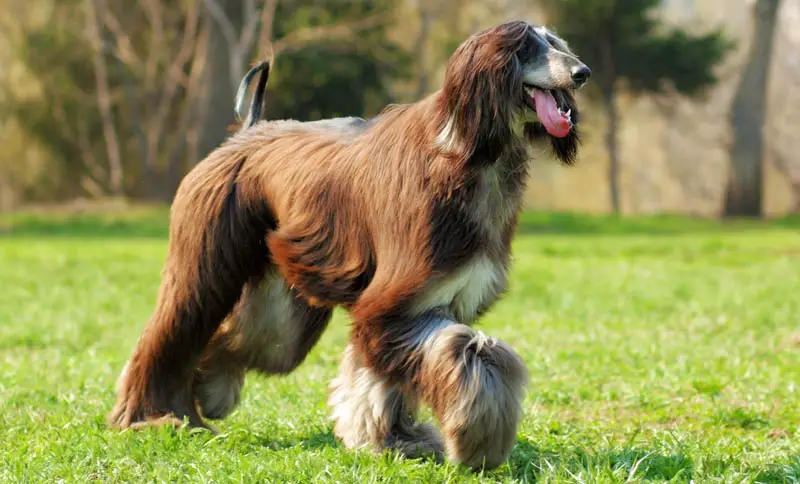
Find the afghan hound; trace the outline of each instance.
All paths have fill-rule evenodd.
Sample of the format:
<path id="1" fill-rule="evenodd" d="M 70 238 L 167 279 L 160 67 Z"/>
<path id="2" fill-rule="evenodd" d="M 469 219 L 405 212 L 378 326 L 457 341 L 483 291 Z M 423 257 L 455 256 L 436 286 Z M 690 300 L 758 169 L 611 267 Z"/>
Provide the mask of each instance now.
<path id="1" fill-rule="evenodd" d="M 573 93 L 589 79 L 590 71 L 559 38 L 543 27 L 514 20 L 477 33 L 465 40 L 450 57 L 442 89 L 415 103 L 390 106 L 369 121 L 352 118 L 309 123 L 259 120 L 260 111 L 184 177 L 172 205 L 168 251 L 154 311 L 117 383 L 118 399 L 108 418 L 112 426 L 126 428 L 165 423 L 211 428 L 203 419 L 222 419 L 237 406 L 247 370 L 276 375 L 293 372 L 317 343 L 337 306 L 347 311 L 353 324 L 337 376 L 331 383 L 328 397 L 335 435 L 346 448 L 393 449 L 407 456 L 433 455 L 474 469 L 496 467 L 506 460 L 514 444 L 528 377 L 524 362 L 508 344 L 473 329 L 472 324 L 499 299 L 506 288 L 511 246 L 532 155 L 546 148 L 565 165 L 574 163 L 579 145 L 579 114 Z M 419 403 L 430 406 L 439 425 L 424 425 L 414 419 Z"/>

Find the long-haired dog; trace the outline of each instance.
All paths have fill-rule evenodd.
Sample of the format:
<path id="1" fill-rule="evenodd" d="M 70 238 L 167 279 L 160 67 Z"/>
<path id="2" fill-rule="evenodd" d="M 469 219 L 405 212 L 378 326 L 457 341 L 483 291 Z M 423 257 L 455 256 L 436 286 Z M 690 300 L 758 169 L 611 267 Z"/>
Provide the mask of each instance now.
<path id="1" fill-rule="evenodd" d="M 210 428 L 203 419 L 221 419 L 237 405 L 247 370 L 283 375 L 296 369 L 319 339 L 337 305 L 346 309 L 352 318 L 352 331 L 329 396 L 335 434 L 347 448 L 394 449 L 410 457 L 432 454 L 472 468 L 496 467 L 505 461 L 515 441 L 527 373 L 522 360 L 509 345 L 474 330 L 470 325 L 498 299 L 506 287 L 511 245 L 527 177 L 531 148 L 547 148 L 564 163 L 573 163 L 579 146 L 578 111 L 572 91 L 583 85 L 591 72 L 560 39 L 543 28 L 515 20 L 475 34 L 460 45 L 449 60 L 443 88 L 417 103 L 391 106 L 372 120 L 349 119 L 310 123 L 253 119 L 201 162 L 183 179 L 173 203 L 168 250 L 155 310 L 118 382 L 118 400 L 109 418 L 112 425 L 123 428 L 187 420 L 190 426 Z M 418 403 L 432 407 L 439 429 L 414 421 Z"/>

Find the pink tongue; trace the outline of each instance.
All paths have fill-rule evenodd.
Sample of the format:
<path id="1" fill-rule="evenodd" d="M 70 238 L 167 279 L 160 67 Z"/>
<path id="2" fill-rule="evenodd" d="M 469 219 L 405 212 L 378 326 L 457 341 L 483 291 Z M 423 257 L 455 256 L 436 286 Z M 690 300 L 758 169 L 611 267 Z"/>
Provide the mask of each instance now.
<path id="1" fill-rule="evenodd" d="M 557 104 L 554 98 L 550 92 L 536 89 L 534 91 L 534 100 L 538 117 L 550 135 L 557 137 L 563 137 L 567 135 L 571 128 L 569 120 L 565 115 L 559 113 Z"/>

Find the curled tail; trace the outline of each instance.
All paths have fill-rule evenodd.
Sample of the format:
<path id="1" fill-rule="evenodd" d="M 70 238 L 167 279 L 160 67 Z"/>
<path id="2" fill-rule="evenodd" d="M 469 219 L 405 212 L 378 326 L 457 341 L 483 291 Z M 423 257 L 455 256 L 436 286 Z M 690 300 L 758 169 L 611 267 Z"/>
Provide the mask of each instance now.
<path id="1" fill-rule="evenodd" d="M 238 88 L 235 101 L 235 113 L 237 118 L 241 123 L 242 119 L 241 113 L 245 95 L 254 76 L 261 70 L 261 73 L 255 91 L 254 91 L 247 117 L 244 121 L 241 129 L 245 129 L 254 125 L 260 120 L 263 110 L 263 103 L 264 95 L 268 80 L 270 71 L 270 62 L 266 60 L 258 63 L 251 68 L 245 75 L 241 81 Z"/>

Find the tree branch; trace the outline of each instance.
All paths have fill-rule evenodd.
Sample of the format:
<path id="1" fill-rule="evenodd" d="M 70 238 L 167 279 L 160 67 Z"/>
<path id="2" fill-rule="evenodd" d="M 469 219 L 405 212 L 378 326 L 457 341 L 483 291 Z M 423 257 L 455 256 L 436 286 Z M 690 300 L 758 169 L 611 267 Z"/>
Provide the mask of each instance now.
<path id="1" fill-rule="evenodd" d="M 105 190 L 98 184 L 96 180 L 89 176 L 87 174 L 81 178 L 80 184 L 83 189 L 89 194 L 89 196 L 97 199 L 102 198 L 105 194 Z"/>
<path id="2" fill-rule="evenodd" d="M 128 35 L 124 32 L 118 20 L 109 9 L 104 9 L 102 17 L 104 24 L 114 36 L 115 42 L 113 53 L 120 61 L 132 67 L 137 68 L 141 65 L 141 59 L 136 53 Z"/>
<path id="3" fill-rule="evenodd" d="M 428 73 L 426 63 L 426 56 L 428 40 L 429 39 L 432 20 L 432 14 L 429 8 L 425 5 L 423 0 L 420 0 L 417 6 L 420 23 L 420 30 L 414 44 L 413 51 L 416 55 L 418 81 L 414 95 L 414 99 L 420 99 L 427 93 L 428 87 Z"/>
<path id="4" fill-rule="evenodd" d="M 178 163 L 180 154 L 184 150 L 186 143 L 186 134 L 196 111 L 197 101 L 201 91 L 200 86 L 203 70 L 205 66 L 205 57 L 202 55 L 195 55 L 188 78 L 188 84 L 186 90 L 185 103 L 178 122 L 175 137 L 176 141 L 170 150 L 167 158 L 168 164 L 168 171 Z M 197 49 L 193 50 L 196 54 Z"/>
<path id="5" fill-rule="evenodd" d="M 141 3 L 144 12 L 150 24 L 150 45 L 144 71 L 145 79 L 145 85 L 152 90 L 157 84 L 157 70 L 160 59 L 165 51 L 164 40 L 164 36 L 163 13 L 157 0 L 142 0 Z M 193 5 L 195 3 L 189 2 Z"/>
<path id="6" fill-rule="evenodd" d="M 299 29 L 274 42 L 272 47 L 273 55 L 300 49 L 304 47 L 318 42 L 324 38 L 326 42 L 341 41 L 354 38 L 355 31 L 362 30 L 381 25 L 390 20 L 392 14 L 386 13 L 372 15 L 352 22 L 328 26 L 322 26 Z"/>
<path id="7" fill-rule="evenodd" d="M 81 157 L 92 181 L 95 188 L 100 188 L 100 184 L 107 180 L 107 171 L 99 164 L 94 156 L 85 123 L 79 121 L 76 128 L 77 132 L 76 138 L 78 142 L 78 146 L 81 153 Z M 95 192 L 91 192 L 92 196 L 96 196 Z M 106 192 L 103 188 L 100 192 Z"/>
<path id="8" fill-rule="evenodd" d="M 235 46 L 237 43 L 237 39 L 234 26 L 228 18 L 217 1 L 215 0 L 204 0 L 205 5 L 211 15 L 218 24 L 225 39 L 229 46 Z"/>
<path id="9" fill-rule="evenodd" d="M 277 0 L 267 0 L 262 10 L 260 23 L 261 25 L 261 30 L 259 40 L 259 47 L 265 50 L 264 55 L 267 57 L 272 57 L 274 53 L 272 38 L 273 32 L 273 26 L 275 14 L 277 7 Z"/>
<path id="10" fill-rule="evenodd" d="M 179 50 L 173 61 L 167 68 L 167 77 L 161 98 L 154 117 L 152 136 L 159 136 L 170 110 L 178 86 L 184 71 L 183 67 L 190 59 L 196 47 L 197 31 L 199 19 L 199 13 L 195 2 L 190 2 L 183 31 L 183 36 Z"/>
<path id="11" fill-rule="evenodd" d="M 121 195 L 123 188 L 123 171 L 120 148 L 112 111 L 111 100 L 109 92 L 108 78 L 105 61 L 101 48 L 102 42 L 94 0 L 84 0 L 87 19 L 87 25 L 89 29 L 93 47 L 93 62 L 99 108 L 101 116 L 109 163 L 109 185 L 113 195 Z"/>
<path id="12" fill-rule="evenodd" d="M 259 18 L 253 0 L 246 0 L 245 4 L 244 25 L 241 36 L 235 47 L 240 51 L 246 49 L 252 42 L 255 36 L 259 22 Z"/>

